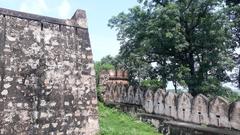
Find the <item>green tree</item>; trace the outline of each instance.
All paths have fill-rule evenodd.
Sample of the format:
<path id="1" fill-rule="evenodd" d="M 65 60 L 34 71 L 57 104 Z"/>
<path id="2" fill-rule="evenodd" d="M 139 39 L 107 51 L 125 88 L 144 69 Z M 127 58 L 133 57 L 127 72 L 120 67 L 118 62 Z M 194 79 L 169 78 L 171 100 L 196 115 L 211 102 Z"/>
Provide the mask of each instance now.
<path id="1" fill-rule="evenodd" d="M 112 63 L 114 62 L 111 62 L 115 59 L 109 55 L 105 57 L 104 57 L 99 61 L 94 62 L 94 66 L 96 74 L 96 84 L 98 87 L 99 83 L 99 79 L 101 71 L 105 70 L 109 70 L 114 69 L 114 65 Z"/>
<path id="2" fill-rule="evenodd" d="M 122 56 L 118 58 L 120 59 L 122 64 L 121 63 L 121 68 L 127 71 L 128 71 L 129 79 L 130 84 L 134 85 L 139 84 L 144 80 L 147 79 L 152 79 L 156 78 L 155 74 L 152 72 L 154 72 L 152 67 L 151 64 L 144 61 L 141 56 L 137 55 L 134 54 L 134 53 L 130 53 L 128 57 Z"/>
<path id="3" fill-rule="evenodd" d="M 227 11 L 229 18 L 229 19 L 232 23 L 232 27 L 231 30 L 233 39 L 232 42 L 238 47 L 236 48 L 240 48 L 240 1 L 236 0 L 227 0 L 228 9 Z M 240 53 L 238 52 L 236 52 L 234 57 L 236 64 L 236 68 L 239 70 L 233 76 L 233 82 L 237 84 L 238 88 L 240 88 Z"/>
<path id="4" fill-rule="evenodd" d="M 233 54 L 235 47 L 231 41 L 232 39 L 230 28 L 230 23 L 226 13 L 223 1 L 219 0 L 164 0 L 147 0 L 139 6 L 131 8 L 128 13 L 121 13 L 117 16 L 113 17 L 109 22 L 109 26 L 116 29 L 118 32 L 117 36 L 119 41 L 121 42 L 121 49 L 120 54 L 124 59 L 128 59 L 133 55 L 140 56 L 141 61 L 148 63 L 156 62 L 157 66 L 155 68 L 160 79 L 164 82 L 170 81 L 184 83 L 188 86 L 189 92 L 195 95 L 202 91 L 198 89 L 213 79 L 218 82 L 214 84 L 220 85 L 224 81 L 229 81 L 226 71 L 230 70 L 234 67 Z M 141 4 L 144 0 L 140 0 Z"/>

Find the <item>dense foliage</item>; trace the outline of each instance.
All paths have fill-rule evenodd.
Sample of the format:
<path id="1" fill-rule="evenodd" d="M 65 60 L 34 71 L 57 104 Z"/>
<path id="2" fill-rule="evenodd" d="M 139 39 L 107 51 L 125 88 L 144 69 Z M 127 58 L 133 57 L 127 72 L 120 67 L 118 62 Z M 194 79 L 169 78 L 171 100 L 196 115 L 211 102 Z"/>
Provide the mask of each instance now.
<path id="1" fill-rule="evenodd" d="M 189 92 L 195 95 L 201 92 L 208 93 L 214 93 L 223 87 L 220 85 L 224 82 L 228 82 L 232 81 L 228 73 L 230 71 L 237 66 L 236 55 L 236 49 L 239 45 L 237 38 L 239 35 L 239 31 L 237 31 L 239 24 L 239 19 L 236 18 L 239 12 L 239 5 L 235 3 L 226 5 L 225 1 L 221 0 L 162 0 L 139 0 L 139 5 L 130 9 L 128 13 L 121 13 L 109 20 L 109 26 L 118 32 L 117 37 L 121 44 L 120 52 L 118 57 L 121 62 L 121 66 L 128 70 L 130 74 L 130 78 L 131 82 L 143 83 L 147 80 L 161 80 L 161 84 L 164 88 L 167 86 L 167 82 L 172 81 L 176 90 L 178 85 L 187 86 L 189 90 Z"/>
<path id="2" fill-rule="evenodd" d="M 99 76 L 101 71 L 106 70 L 110 70 L 115 68 L 113 64 L 112 64 L 114 60 L 114 58 L 108 55 L 108 56 L 105 57 L 100 60 L 102 61 L 98 61 L 94 62 L 94 66 L 96 74 L 96 83 L 98 87 L 99 81 L 99 77 L 101 76 Z"/>

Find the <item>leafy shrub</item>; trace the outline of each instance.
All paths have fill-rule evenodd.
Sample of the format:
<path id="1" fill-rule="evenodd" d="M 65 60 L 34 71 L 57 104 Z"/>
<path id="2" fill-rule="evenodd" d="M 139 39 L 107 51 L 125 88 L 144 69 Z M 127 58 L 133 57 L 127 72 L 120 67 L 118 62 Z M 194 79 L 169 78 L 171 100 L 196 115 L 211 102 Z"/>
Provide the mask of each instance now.
<path id="1" fill-rule="evenodd" d="M 215 96 L 220 96 L 224 97 L 230 101 L 234 101 L 240 99 L 240 95 L 236 92 L 233 91 L 229 88 L 222 86 L 220 82 L 215 79 L 208 79 L 208 81 L 203 82 L 203 84 L 197 89 L 199 93 L 205 94 L 206 95 L 211 98 Z"/>
<path id="2" fill-rule="evenodd" d="M 148 79 L 144 80 L 140 82 L 140 86 L 145 88 L 148 89 L 157 90 L 159 88 L 163 88 L 164 86 L 162 81 L 155 79 Z"/>
<path id="3" fill-rule="evenodd" d="M 98 100 L 99 101 L 103 102 L 102 91 L 103 93 L 103 88 L 99 86 L 96 87 L 97 92 L 97 96 Z"/>
<path id="4" fill-rule="evenodd" d="M 98 87 L 100 76 L 100 72 L 104 70 L 108 71 L 109 70 L 114 69 L 114 66 L 111 64 L 99 62 L 95 62 L 94 65 L 95 70 L 96 74 L 96 84 Z"/>

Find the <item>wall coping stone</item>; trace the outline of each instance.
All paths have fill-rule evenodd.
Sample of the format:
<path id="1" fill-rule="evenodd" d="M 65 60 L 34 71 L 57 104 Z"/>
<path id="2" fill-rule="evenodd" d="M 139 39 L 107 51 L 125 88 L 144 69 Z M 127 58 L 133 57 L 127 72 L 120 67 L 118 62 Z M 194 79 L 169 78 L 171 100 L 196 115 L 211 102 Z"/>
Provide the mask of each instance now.
<path id="1" fill-rule="evenodd" d="M 233 135 L 239 135 L 240 133 L 240 132 L 233 130 L 232 130 L 225 128 L 221 128 L 209 127 L 196 124 L 190 123 L 182 122 L 171 120 L 169 121 L 165 121 L 165 124 L 176 126 L 181 127 L 194 129 L 196 130 L 208 132 L 220 134 Z"/>
<path id="2" fill-rule="evenodd" d="M 71 19 L 60 19 L 52 17 L 43 16 L 35 14 L 27 13 L 13 10 L 2 8 L 0 8 L 0 14 L 3 15 L 15 17 L 23 19 L 38 21 L 42 23 L 46 22 L 49 23 L 62 25 L 66 26 L 70 26 L 84 29 L 88 29 L 87 28 L 85 24 L 86 24 L 86 15 L 85 11 L 80 9 L 76 10 L 76 11 Z M 79 21 L 80 20 L 82 21 Z"/>

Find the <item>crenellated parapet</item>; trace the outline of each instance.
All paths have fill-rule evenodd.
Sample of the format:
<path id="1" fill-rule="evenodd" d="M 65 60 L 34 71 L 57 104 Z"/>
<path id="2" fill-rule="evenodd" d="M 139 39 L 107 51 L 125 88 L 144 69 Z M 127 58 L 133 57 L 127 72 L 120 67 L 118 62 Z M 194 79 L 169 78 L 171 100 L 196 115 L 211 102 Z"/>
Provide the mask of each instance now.
<path id="1" fill-rule="evenodd" d="M 208 107 L 209 103 L 209 99 L 205 96 L 202 94 L 197 95 L 193 100 L 192 105 L 192 117 L 191 115 L 192 122 L 200 124 L 204 124 L 208 125 L 209 123 Z"/>
<path id="2" fill-rule="evenodd" d="M 116 83 L 110 83 L 112 84 L 107 84 L 107 88 L 114 92 L 116 92 L 117 97 L 122 97 L 121 100 L 117 100 L 117 102 L 120 103 L 135 105 L 141 105 L 146 114 L 150 115 L 154 115 L 154 117 L 160 117 L 164 116 L 176 121 L 187 123 L 191 123 L 194 125 L 205 125 L 206 127 L 217 128 L 229 129 L 234 129 L 234 131 L 240 130 L 240 101 L 236 101 L 230 104 L 227 100 L 222 97 L 216 97 L 210 100 L 204 95 L 200 94 L 194 97 L 190 93 L 185 93 L 177 94 L 173 92 L 166 92 L 165 90 L 159 89 L 155 91 L 148 89 L 144 89 L 139 87 L 135 87 Z M 113 90 L 115 89 L 114 85 L 116 85 L 119 87 L 124 87 L 121 92 L 115 91 Z M 106 103 L 110 102 L 114 102 L 115 100 L 105 98 Z M 108 92 L 104 93 L 108 95 Z"/>
<path id="3" fill-rule="evenodd" d="M 164 115 L 165 113 L 164 109 L 165 111 L 165 97 L 166 93 L 165 90 L 159 89 L 154 93 L 154 107 L 153 105 L 154 109 L 154 113 Z"/>
<path id="4" fill-rule="evenodd" d="M 105 85 L 108 83 L 117 83 L 128 84 L 128 73 L 127 71 L 119 70 L 102 70 L 100 73 L 100 75 L 99 84 L 104 86 Z"/>

